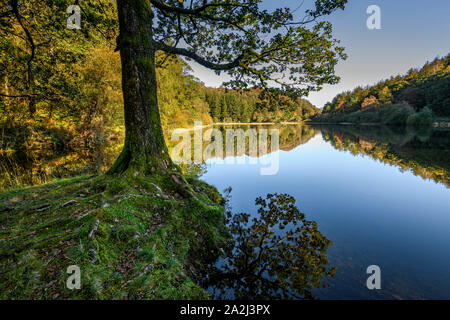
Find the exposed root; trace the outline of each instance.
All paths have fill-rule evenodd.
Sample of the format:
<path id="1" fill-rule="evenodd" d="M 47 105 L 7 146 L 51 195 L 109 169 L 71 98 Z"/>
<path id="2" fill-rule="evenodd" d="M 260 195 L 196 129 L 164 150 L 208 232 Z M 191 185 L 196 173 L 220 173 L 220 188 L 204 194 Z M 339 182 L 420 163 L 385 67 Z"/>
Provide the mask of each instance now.
<path id="1" fill-rule="evenodd" d="M 94 224 L 93 227 L 90 232 L 88 236 L 90 238 L 88 239 L 92 239 L 94 235 L 98 228 L 100 221 L 97 219 Z"/>

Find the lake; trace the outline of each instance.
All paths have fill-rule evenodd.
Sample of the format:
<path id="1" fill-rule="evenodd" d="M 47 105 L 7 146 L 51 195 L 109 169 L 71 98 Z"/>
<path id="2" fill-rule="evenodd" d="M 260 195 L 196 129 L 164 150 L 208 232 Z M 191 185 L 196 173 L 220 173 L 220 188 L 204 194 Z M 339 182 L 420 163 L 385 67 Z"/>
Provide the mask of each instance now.
<path id="1" fill-rule="evenodd" d="M 279 150 L 272 150 L 278 159 L 278 171 L 272 175 L 261 175 L 261 168 L 268 165 L 263 163 L 250 163 L 252 159 L 245 153 L 227 157 L 224 151 L 224 162 L 212 157 L 206 160 L 206 172 L 201 178 L 221 190 L 232 186 L 231 204 L 234 212 L 255 213 L 254 198 L 270 193 L 287 193 L 295 197 L 299 209 L 306 214 L 307 219 L 317 221 L 320 231 L 334 243 L 328 250 L 329 262 L 339 270 L 334 278 L 328 281 L 329 287 L 318 290 L 314 293 L 321 299 L 450 299 L 450 193 L 449 186 L 450 158 L 450 131 L 439 129 L 412 130 L 403 128 L 338 126 L 312 126 L 287 125 L 266 127 L 280 129 Z M 367 275 L 366 270 L 369 265 L 378 265 L 381 270 L 381 290 L 369 290 L 366 286 Z M 246 131 L 250 126 L 232 126 Z M 223 131 L 231 126 L 219 128 Z"/>

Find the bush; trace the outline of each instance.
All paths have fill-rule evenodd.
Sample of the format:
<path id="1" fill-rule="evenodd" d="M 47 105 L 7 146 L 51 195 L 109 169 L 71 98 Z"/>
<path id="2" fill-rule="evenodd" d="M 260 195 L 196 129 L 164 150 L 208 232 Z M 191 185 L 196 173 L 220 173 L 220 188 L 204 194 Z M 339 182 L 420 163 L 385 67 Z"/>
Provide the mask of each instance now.
<path id="1" fill-rule="evenodd" d="M 385 116 L 382 116 L 379 118 L 384 119 L 383 122 L 384 124 L 393 125 L 405 125 L 407 121 L 408 117 L 409 117 L 415 113 L 413 108 L 409 105 L 407 104 L 403 104 L 401 105 L 393 105 L 383 108 L 384 110 Z"/>
<path id="2" fill-rule="evenodd" d="M 427 107 L 425 107 L 419 112 L 412 115 L 408 117 L 406 124 L 409 126 L 429 126 L 432 124 L 434 116 L 432 111 Z"/>
<path id="3" fill-rule="evenodd" d="M 362 112 L 360 116 L 359 122 L 364 123 L 376 123 L 380 122 L 379 112 L 376 109 L 375 111 L 367 112 Z"/>

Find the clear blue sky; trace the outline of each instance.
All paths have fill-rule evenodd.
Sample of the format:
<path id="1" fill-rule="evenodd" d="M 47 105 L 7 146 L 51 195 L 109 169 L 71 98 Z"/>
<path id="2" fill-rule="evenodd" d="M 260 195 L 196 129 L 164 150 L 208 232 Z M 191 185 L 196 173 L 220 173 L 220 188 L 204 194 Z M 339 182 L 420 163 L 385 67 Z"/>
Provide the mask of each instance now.
<path id="1" fill-rule="evenodd" d="M 437 56 L 446 56 L 450 51 L 450 0 L 349 0 L 345 10 L 334 13 L 327 19 L 333 23 L 335 38 L 341 40 L 341 45 L 345 47 L 349 58 L 337 66 L 336 71 L 341 78 L 341 82 L 333 86 L 326 86 L 319 92 L 314 92 L 309 95 L 308 99 L 314 104 L 321 107 L 339 93 L 346 90 L 350 90 L 357 86 L 373 84 L 392 75 L 402 74 L 407 72 L 411 67 L 420 67 L 425 63 L 432 60 Z M 201 66 L 191 63 L 195 75 L 208 86 L 217 87 L 226 79 L 226 75 L 218 76 Z M 378 5 L 381 9 L 382 30 L 369 30 L 366 26 L 366 21 L 369 16 L 366 12 L 368 5 Z M 264 8 L 288 7 L 295 9 L 301 4 L 302 0 L 263 0 Z M 305 0 L 302 8 L 296 12 L 300 16 L 313 0 Z"/>

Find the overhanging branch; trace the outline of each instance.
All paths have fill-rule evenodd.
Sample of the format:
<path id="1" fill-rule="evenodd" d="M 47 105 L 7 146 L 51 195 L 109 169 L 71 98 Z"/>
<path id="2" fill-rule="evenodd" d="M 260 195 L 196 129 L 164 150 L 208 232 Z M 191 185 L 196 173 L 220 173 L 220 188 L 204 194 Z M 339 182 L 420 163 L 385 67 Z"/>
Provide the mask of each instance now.
<path id="1" fill-rule="evenodd" d="M 244 53 L 238 56 L 234 61 L 227 63 L 223 64 L 219 64 L 211 62 L 200 56 L 196 53 L 187 49 L 173 47 L 161 42 L 154 42 L 154 46 L 157 50 L 161 50 L 167 53 L 181 55 L 190 58 L 198 63 L 203 66 L 213 70 L 220 71 L 230 70 L 235 68 L 239 66 L 244 57 Z"/>
<path id="2" fill-rule="evenodd" d="M 191 8 L 189 9 L 179 6 L 181 7 L 176 7 L 168 5 L 163 1 L 157 0 L 150 0 L 151 4 L 153 4 L 157 9 L 166 11 L 167 12 L 172 12 L 182 14 L 191 15 L 195 15 L 200 13 L 211 7 L 243 7 L 245 6 L 238 3 L 231 3 L 227 4 L 221 3 L 207 3 L 205 0 L 203 5 L 195 8 Z"/>

